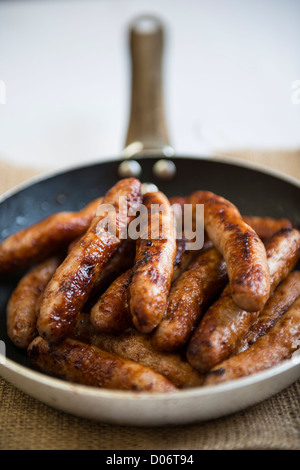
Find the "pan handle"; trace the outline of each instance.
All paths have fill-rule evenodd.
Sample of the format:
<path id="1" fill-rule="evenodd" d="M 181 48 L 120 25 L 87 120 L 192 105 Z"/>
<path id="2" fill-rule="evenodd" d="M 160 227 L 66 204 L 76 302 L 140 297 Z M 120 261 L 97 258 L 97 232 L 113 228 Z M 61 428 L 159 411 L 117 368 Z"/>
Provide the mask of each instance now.
<path id="1" fill-rule="evenodd" d="M 157 155 L 165 158 L 172 157 L 175 151 L 170 145 L 165 116 L 163 94 L 163 81 L 162 76 L 164 37 L 164 29 L 161 21 L 156 17 L 149 15 L 141 15 L 130 24 L 129 34 L 131 65 L 131 92 L 130 115 L 125 145 L 122 155 L 124 159 L 119 169 L 120 176 L 138 176 L 141 172 L 141 164 L 131 159 Z M 156 162 L 153 169 L 155 175 L 164 178 L 170 178 L 175 173 L 175 166 L 172 161 L 163 159 Z"/>
<path id="2" fill-rule="evenodd" d="M 125 146 L 123 153 L 124 157 L 151 155 L 155 154 L 169 156 L 174 155 L 174 150 L 170 145 L 166 123 L 164 108 L 162 70 L 164 38 L 164 32 L 162 23 L 158 18 L 148 15 L 144 15 L 137 18 L 131 23 L 129 37 L 130 45 L 131 67 L 131 97 L 130 116 Z"/>

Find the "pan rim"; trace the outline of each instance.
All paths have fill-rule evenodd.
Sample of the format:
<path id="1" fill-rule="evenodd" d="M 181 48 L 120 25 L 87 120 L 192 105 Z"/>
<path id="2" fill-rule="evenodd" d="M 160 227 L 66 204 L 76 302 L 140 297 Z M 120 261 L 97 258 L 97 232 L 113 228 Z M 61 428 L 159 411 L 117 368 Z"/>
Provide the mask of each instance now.
<path id="1" fill-rule="evenodd" d="M 176 155 L 172 156 L 171 160 L 175 159 L 198 160 L 210 161 L 225 164 L 229 164 L 238 167 L 246 168 L 272 176 L 289 183 L 297 187 L 300 187 L 300 179 L 276 169 L 270 168 L 265 165 L 259 163 L 246 160 L 242 158 L 231 156 L 224 156 L 215 154 L 217 155 L 195 156 L 197 155 Z M 97 161 L 91 161 L 80 164 L 70 165 L 60 168 L 57 170 L 46 170 L 39 174 L 33 176 L 9 189 L 0 195 L 0 204 L 9 198 L 33 185 L 63 174 L 68 172 L 103 164 L 114 163 L 125 160 L 120 157 L 113 157 Z M 157 160 L 164 157 L 153 156 L 149 155 L 148 157 L 138 159 L 140 160 L 152 158 Z"/>
<path id="2" fill-rule="evenodd" d="M 251 374 L 251 375 L 235 379 L 214 385 L 210 385 L 179 389 L 172 393 L 158 392 L 149 392 L 145 391 L 141 392 L 100 388 L 66 381 L 26 367 L 10 359 L 5 358 L 5 363 L 0 365 L 0 374 L 3 367 L 23 377 L 47 387 L 64 392 L 70 392 L 79 395 L 83 395 L 96 398 L 117 399 L 126 399 L 130 401 L 137 400 L 147 401 L 148 400 L 163 401 L 198 398 L 209 395 L 210 396 L 242 388 L 259 383 L 287 372 L 292 369 L 300 366 L 300 356 L 295 356 L 267 369 Z"/>
<path id="3" fill-rule="evenodd" d="M 300 357 L 293 358 L 285 360 L 279 364 L 251 375 L 215 385 L 182 389 L 170 394 L 162 393 L 140 392 L 122 391 L 98 388 L 65 381 L 28 368 L 9 358 L 5 358 L 5 363 L 0 365 L 0 374 L 4 377 L 1 370 L 5 369 L 43 385 L 60 390 L 97 398 L 136 400 L 137 399 L 145 401 L 149 400 L 154 401 L 179 400 L 185 398 L 194 398 L 209 395 L 214 395 L 228 391 L 246 387 L 246 386 L 261 382 L 275 376 L 288 371 L 300 365 Z M 171 159 L 201 160 L 231 165 L 261 172 L 279 179 L 300 188 L 300 179 L 285 173 L 279 170 L 271 168 L 259 163 L 246 160 L 238 157 L 217 155 L 202 156 L 190 155 L 174 155 Z M 119 157 L 114 157 L 103 160 L 86 162 L 81 164 L 71 165 L 65 167 L 58 170 L 49 170 L 34 176 L 6 191 L 0 197 L 0 204 L 9 198 L 35 184 L 63 174 L 71 171 L 98 165 L 122 161 L 123 159 Z M 161 158 L 156 156 L 147 156 L 147 158 Z"/>

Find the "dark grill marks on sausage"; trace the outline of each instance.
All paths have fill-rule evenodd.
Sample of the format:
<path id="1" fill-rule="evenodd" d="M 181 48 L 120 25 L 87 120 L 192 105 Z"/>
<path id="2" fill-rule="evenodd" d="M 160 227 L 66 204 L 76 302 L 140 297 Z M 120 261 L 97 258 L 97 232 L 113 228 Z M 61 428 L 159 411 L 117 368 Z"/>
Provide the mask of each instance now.
<path id="1" fill-rule="evenodd" d="M 99 224 L 105 215 L 96 215 L 86 233 L 74 247 L 56 272 L 46 289 L 40 305 L 40 313 L 37 326 L 40 336 L 50 341 L 58 341 L 70 334 L 76 322 L 77 316 L 85 304 L 102 271 L 108 264 L 123 242 L 119 237 L 120 212 L 117 210 L 115 214 L 109 213 L 113 225 L 117 228 L 116 236 L 105 230 L 98 231 Z M 135 206 L 141 202 L 141 183 L 133 177 L 119 181 L 113 188 L 111 188 L 103 199 L 103 204 L 114 205 L 118 210 L 118 204 L 121 196 L 127 196 L 130 205 Z M 133 216 L 128 216 L 126 221 L 127 225 L 132 220 Z M 132 207 L 128 207 L 128 214 Z"/>
<path id="2" fill-rule="evenodd" d="M 187 348 L 187 356 L 191 365 L 204 374 L 213 367 L 233 354 L 235 349 L 243 337 L 259 316 L 260 311 L 254 312 L 249 312 L 240 308 L 233 300 L 231 291 L 229 284 L 224 290 L 220 297 L 205 313 L 199 325 L 193 334 Z M 296 265 L 299 259 L 300 253 L 300 232 L 295 229 L 284 229 L 273 236 L 266 244 L 266 249 L 271 280 L 271 295 L 277 286 L 289 273 Z"/>
<path id="3" fill-rule="evenodd" d="M 165 312 L 167 305 L 167 300 L 174 271 L 174 263 L 177 251 L 176 240 L 176 231 L 173 225 L 173 217 L 169 201 L 164 194 L 159 191 L 155 193 L 147 193 L 144 197 L 143 203 L 147 209 L 147 214 L 145 214 L 147 226 L 143 222 L 144 232 L 137 241 L 136 256 L 133 268 L 133 274 L 131 283 L 129 287 L 129 304 L 132 317 L 135 327 L 140 331 L 144 333 L 150 333 L 160 322 Z M 153 214 L 152 209 L 154 206 L 163 207 L 163 211 Z M 155 234 L 151 233 L 154 228 Z M 156 223 L 155 227 L 152 226 Z"/>
<path id="4" fill-rule="evenodd" d="M 204 191 L 199 191 L 192 194 L 189 200 L 194 206 L 197 204 L 204 204 L 204 227 L 209 237 L 217 249 L 222 253 L 227 264 L 227 269 L 232 293 L 235 303 L 245 310 L 254 311 L 263 307 L 269 295 L 270 289 L 270 278 L 265 249 L 263 243 L 259 238 L 254 230 L 244 222 L 237 208 L 227 200 L 210 192 Z"/>
<path id="5" fill-rule="evenodd" d="M 57 376 L 72 382 L 99 387 L 104 387 L 110 389 L 157 392 L 173 392 L 178 389 L 167 378 L 148 367 L 143 366 L 133 361 L 122 358 L 93 346 L 74 339 L 66 339 L 58 343 L 50 344 L 39 336 L 29 345 L 28 352 L 29 358 L 35 367 L 49 374 Z"/>

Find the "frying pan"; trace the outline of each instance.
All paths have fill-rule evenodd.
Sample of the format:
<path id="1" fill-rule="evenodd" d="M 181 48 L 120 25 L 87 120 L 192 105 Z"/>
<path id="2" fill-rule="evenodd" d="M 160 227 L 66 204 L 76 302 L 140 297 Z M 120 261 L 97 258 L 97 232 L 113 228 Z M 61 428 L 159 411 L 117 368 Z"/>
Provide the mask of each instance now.
<path id="1" fill-rule="evenodd" d="M 154 165 L 163 158 L 168 160 L 173 153 L 166 130 L 162 96 L 162 25 L 152 17 L 152 29 L 147 28 L 148 17 L 136 20 L 131 28 L 132 82 L 131 101 L 131 112 L 125 149 L 121 157 L 105 162 L 80 166 L 32 180 L 4 194 L 0 199 L 0 240 L 58 211 L 80 209 L 91 200 L 102 195 L 117 182 L 124 168 L 120 166 L 125 157 L 136 158 L 139 165 L 125 165 L 125 170 L 131 172 L 141 168 L 140 180 L 156 184 L 167 196 L 186 195 L 198 189 L 209 190 L 221 195 L 233 202 L 243 214 L 273 217 L 277 218 L 286 217 L 300 225 L 300 181 L 294 178 L 266 168 L 231 158 L 172 156 L 176 169 L 176 174 L 156 171 Z M 265 371 L 215 386 L 182 390 L 172 394 L 155 394 L 105 390 L 66 382 L 36 371 L 31 367 L 25 352 L 16 348 L 9 339 L 6 332 L 6 304 L 23 271 L 0 279 L 0 345 L 5 352 L 4 356 L 0 355 L 0 375 L 26 393 L 53 407 L 85 418 L 123 425 L 150 426 L 191 423 L 223 416 L 254 404 L 278 392 L 298 379 L 300 375 L 300 360 L 295 357 Z"/>

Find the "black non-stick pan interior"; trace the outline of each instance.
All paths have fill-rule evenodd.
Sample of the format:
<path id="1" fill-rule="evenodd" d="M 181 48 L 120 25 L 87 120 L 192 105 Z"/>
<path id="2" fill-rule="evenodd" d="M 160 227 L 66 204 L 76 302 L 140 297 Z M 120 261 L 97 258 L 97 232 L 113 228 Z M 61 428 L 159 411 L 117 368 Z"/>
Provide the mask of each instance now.
<path id="1" fill-rule="evenodd" d="M 242 214 L 249 215 L 267 216 L 279 218 L 286 217 L 293 221 L 296 225 L 300 225 L 300 187 L 277 177 L 251 168 L 203 158 L 177 158 L 175 160 L 177 171 L 173 179 L 166 181 L 155 179 L 152 169 L 157 158 L 145 158 L 140 161 L 143 171 L 141 178 L 142 182 L 151 182 L 157 185 L 167 196 L 182 195 L 187 195 L 196 190 L 209 190 L 221 195 L 236 204 Z M 108 161 L 110 162 L 96 164 L 75 169 L 55 175 L 37 182 L 15 193 L 0 204 L 0 241 L 15 232 L 36 222 L 58 211 L 81 209 L 86 203 L 102 195 L 119 180 L 118 169 L 121 160 Z M 5 342 L 7 357 L 23 365 L 30 366 L 25 352 L 18 349 L 8 339 L 6 331 L 6 305 L 10 295 L 22 273 L 0 278 L 0 339 Z"/>

